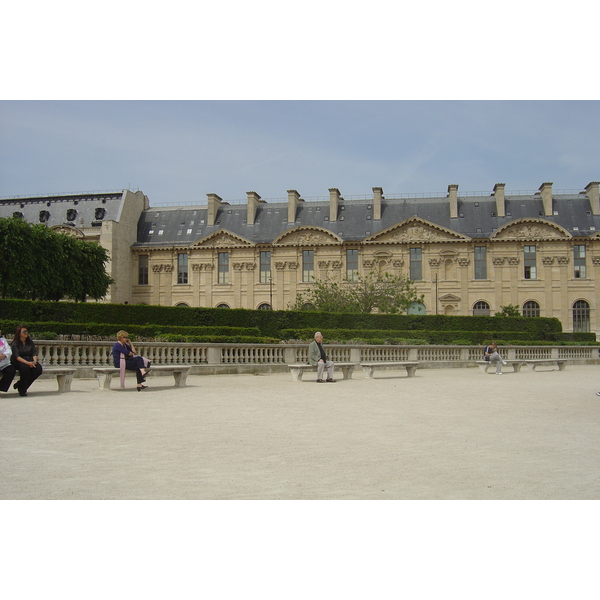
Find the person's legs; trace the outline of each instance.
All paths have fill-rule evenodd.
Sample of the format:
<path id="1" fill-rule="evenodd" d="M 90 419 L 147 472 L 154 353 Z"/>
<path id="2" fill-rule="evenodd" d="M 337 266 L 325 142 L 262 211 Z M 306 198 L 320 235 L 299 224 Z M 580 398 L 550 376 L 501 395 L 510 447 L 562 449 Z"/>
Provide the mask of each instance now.
<path id="1" fill-rule="evenodd" d="M 502 373 L 501 368 L 502 364 L 502 360 L 500 356 L 497 352 L 493 352 L 490 357 L 490 361 L 492 364 L 496 363 L 496 374 L 500 374 Z"/>
<path id="2" fill-rule="evenodd" d="M 143 373 L 141 371 L 141 367 L 143 367 L 143 362 L 141 357 L 137 356 L 135 357 L 126 359 L 125 364 L 126 362 L 126 369 L 128 370 L 135 371 L 138 387 L 145 381 Z"/>
<path id="3" fill-rule="evenodd" d="M 42 373 L 42 369 L 41 365 L 37 364 L 33 368 L 19 362 L 17 368 L 20 374 L 20 379 L 15 386 L 21 396 L 27 396 L 27 391 L 32 384 Z"/>
<path id="4" fill-rule="evenodd" d="M 326 361 L 328 362 L 324 365 L 327 369 L 327 380 L 330 381 L 333 379 L 334 366 L 334 362 L 332 361 Z"/>
<path id="5" fill-rule="evenodd" d="M 2 376 L 0 380 L 0 392 L 7 392 L 13 379 L 15 375 L 16 371 L 15 367 L 9 363 L 0 373 Z"/>
<path id="6" fill-rule="evenodd" d="M 317 363 L 317 380 L 319 381 L 323 379 L 323 371 L 324 373 L 325 364 L 322 360 Z"/>

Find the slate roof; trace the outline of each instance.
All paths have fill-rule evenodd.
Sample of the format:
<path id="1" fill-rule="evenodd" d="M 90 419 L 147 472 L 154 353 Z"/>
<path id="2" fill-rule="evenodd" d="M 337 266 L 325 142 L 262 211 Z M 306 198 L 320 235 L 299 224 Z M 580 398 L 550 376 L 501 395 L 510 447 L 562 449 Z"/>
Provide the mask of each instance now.
<path id="1" fill-rule="evenodd" d="M 119 220 L 124 192 L 112 192 L 110 193 L 76 194 L 4 199 L 0 200 L 0 217 L 6 218 L 11 217 L 16 213 L 20 213 L 27 222 L 34 224 L 44 222 L 50 227 L 62 225 L 67 225 L 79 228 L 86 227 L 101 226 L 102 221 L 112 220 L 117 221 Z M 48 215 L 41 215 L 44 210 Z M 71 209 L 75 213 L 70 213 Z M 47 221 L 42 221 L 45 217 Z"/>
<path id="2" fill-rule="evenodd" d="M 288 202 L 258 203 L 255 225 L 247 225 L 247 204 L 222 205 L 219 209 L 214 227 L 206 225 L 208 206 L 150 208 L 143 212 L 138 223 L 138 241 L 134 246 L 155 247 L 191 244 L 223 228 L 256 244 L 269 244 L 284 232 L 299 226 L 316 226 L 332 232 L 345 241 L 358 242 L 410 218 L 416 216 L 474 239 L 487 239 L 498 229 L 511 222 L 526 218 L 541 219 L 562 226 L 576 237 L 585 237 L 600 232 L 600 216 L 591 215 L 590 202 L 585 194 L 553 194 L 553 216 L 544 216 L 542 198 L 537 194 L 525 195 L 506 195 L 505 200 L 506 217 L 497 217 L 495 196 L 479 196 L 458 197 L 458 218 L 451 219 L 449 198 L 443 197 L 408 199 L 391 198 L 382 200 L 381 220 L 373 220 L 373 199 L 340 201 L 337 221 L 329 222 L 329 201 L 299 202 L 294 224 L 287 222 Z"/>

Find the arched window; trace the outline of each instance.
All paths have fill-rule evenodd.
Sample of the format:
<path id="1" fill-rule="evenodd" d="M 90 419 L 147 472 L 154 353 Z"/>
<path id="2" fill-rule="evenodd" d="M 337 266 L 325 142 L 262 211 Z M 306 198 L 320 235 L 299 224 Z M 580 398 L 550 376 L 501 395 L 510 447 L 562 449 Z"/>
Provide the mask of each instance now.
<path id="1" fill-rule="evenodd" d="M 177 303 L 175 306 L 189 307 L 189 304 L 188 304 L 184 302 L 180 302 L 181 303 Z"/>
<path id="2" fill-rule="evenodd" d="M 539 304 L 535 301 L 528 301 L 523 304 L 522 313 L 524 317 L 540 317 L 540 308 Z"/>
<path id="3" fill-rule="evenodd" d="M 272 310 L 272 308 L 270 304 L 268 303 L 263 303 L 258 306 L 258 310 Z"/>
<path id="4" fill-rule="evenodd" d="M 573 305 L 573 332 L 590 332 L 590 310 L 588 302 L 584 300 L 578 300 Z"/>
<path id="5" fill-rule="evenodd" d="M 479 301 L 474 304 L 473 309 L 473 316 L 490 316 L 490 307 L 488 303 L 484 301 Z"/>
<path id="6" fill-rule="evenodd" d="M 423 315 L 426 314 L 426 308 L 424 304 L 420 302 L 415 301 L 410 304 L 407 311 L 407 314 Z"/>
<path id="7" fill-rule="evenodd" d="M 224 308 L 228 309 L 230 308 L 228 304 L 224 303 L 221 303 L 217 305 L 217 308 Z"/>
<path id="8" fill-rule="evenodd" d="M 452 280 L 456 278 L 454 270 L 454 261 L 451 259 L 446 259 L 444 262 L 444 279 L 447 280 Z"/>

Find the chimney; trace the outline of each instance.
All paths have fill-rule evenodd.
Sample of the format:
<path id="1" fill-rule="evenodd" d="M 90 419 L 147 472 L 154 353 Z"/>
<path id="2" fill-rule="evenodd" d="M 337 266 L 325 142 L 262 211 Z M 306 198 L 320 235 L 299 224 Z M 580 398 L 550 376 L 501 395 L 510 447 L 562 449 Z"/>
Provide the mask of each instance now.
<path id="1" fill-rule="evenodd" d="M 216 194 L 212 193 L 207 194 L 208 200 L 207 226 L 211 226 L 215 225 L 216 220 L 218 211 L 222 203 L 222 199 Z"/>
<path id="2" fill-rule="evenodd" d="M 545 216 L 553 216 L 552 195 L 552 182 L 546 182 L 541 185 L 539 189 L 543 203 L 544 213 Z"/>
<path id="3" fill-rule="evenodd" d="M 599 190 L 600 182 L 591 182 L 586 186 L 585 191 L 590 203 L 591 207 L 591 211 L 593 215 L 600 215 L 600 207 Z"/>
<path id="4" fill-rule="evenodd" d="M 381 207 L 383 196 L 383 189 L 380 187 L 372 187 L 373 195 L 373 220 L 381 220 Z"/>
<path id="5" fill-rule="evenodd" d="M 299 193 L 295 190 L 287 190 L 288 196 L 288 223 L 294 223 L 296 219 L 297 206 L 301 202 L 305 202 L 300 197 Z"/>
<path id="6" fill-rule="evenodd" d="M 339 189 L 335 188 L 329 188 L 330 196 L 330 210 L 329 221 L 333 222 L 337 221 L 337 216 L 339 203 L 342 199 L 340 195 Z"/>
<path id="7" fill-rule="evenodd" d="M 496 203 L 496 213 L 498 217 L 506 217 L 505 206 L 505 183 L 497 183 L 494 187 L 494 192 Z"/>
<path id="8" fill-rule="evenodd" d="M 256 192 L 251 191 L 247 193 L 247 197 L 248 201 L 247 208 L 247 225 L 254 225 L 257 212 L 257 208 L 259 203 L 266 203 L 261 198 Z"/>
<path id="9" fill-rule="evenodd" d="M 448 194 L 450 206 L 450 218 L 458 218 L 458 203 L 457 198 L 458 184 L 450 184 L 448 187 Z"/>

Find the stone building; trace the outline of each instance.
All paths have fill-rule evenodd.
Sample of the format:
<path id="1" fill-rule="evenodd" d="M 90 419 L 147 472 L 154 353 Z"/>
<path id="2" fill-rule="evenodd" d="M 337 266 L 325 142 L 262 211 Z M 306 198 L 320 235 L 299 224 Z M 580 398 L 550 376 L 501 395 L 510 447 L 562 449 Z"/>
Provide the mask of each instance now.
<path id="1" fill-rule="evenodd" d="M 344 198 L 337 188 L 331 188 L 327 199 L 306 202 L 296 190 L 287 190 L 287 200 L 266 202 L 255 192 L 248 192 L 246 204 L 229 204 L 213 193 L 204 205 L 151 208 L 145 195 L 127 191 L 117 194 L 1 200 L 0 217 L 20 211 L 29 222 L 41 222 L 44 209 L 51 214 L 45 223 L 90 239 L 96 239 L 111 251 L 110 275 L 116 280 L 107 301 L 118 302 L 259 309 L 286 309 L 299 292 L 309 289 L 315 279 L 352 279 L 372 271 L 409 275 L 425 301 L 410 308 L 415 313 L 458 315 L 493 314 L 508 304 L 516 305 L 525 316 L 558 317 L 565 331 L 600 331 L 596 310 L 600 298 L 596 287 L 600 266 L 600 215 L 599 182 L 591 182 L 581 192 L 553 193 L 552 183 L 543 183 L 535 193 L 509 192 L 501 182 L 488 194 L 459 194 L 458 185 L 449 185 L 447 193 L 425 197 L 388 196 L 377 186 L 369 196 Z M 78 212 L 72 220 L 64 211 L 72 206 Z M 107 208 L 101 220 L 96 218 L 97 208 Z"/>

